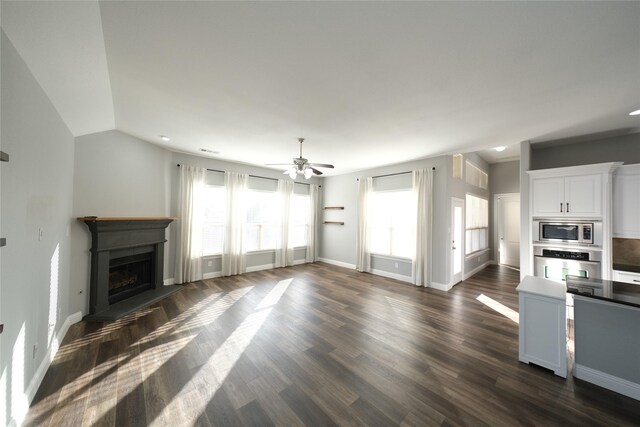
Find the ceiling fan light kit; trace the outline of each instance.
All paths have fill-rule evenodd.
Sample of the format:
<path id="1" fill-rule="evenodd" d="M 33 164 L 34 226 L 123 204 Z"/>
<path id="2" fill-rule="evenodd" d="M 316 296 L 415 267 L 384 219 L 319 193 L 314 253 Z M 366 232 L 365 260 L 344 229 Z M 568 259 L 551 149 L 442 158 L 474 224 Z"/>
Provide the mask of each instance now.
<path id="1" fill-rule="evenodd" d="M 330 164 L 309 163 L 307 159 L 302 157 L 302 144 L 305 139 L 303 138 L 298 138 L 300 145 L 300 152 L 299 157 L 293 159 L 293 164 L 267 164 L 267 166 L 292 166 L 283 172 L 283 174 L 288 174 L 293 180 L 299 175 L 303 175 L 306 180 L 310 178 L 314 175 L 322 175 L 322 172 L 315 168 L 317 167 L 322 168 L 334 168 L 334 166 Z"/>

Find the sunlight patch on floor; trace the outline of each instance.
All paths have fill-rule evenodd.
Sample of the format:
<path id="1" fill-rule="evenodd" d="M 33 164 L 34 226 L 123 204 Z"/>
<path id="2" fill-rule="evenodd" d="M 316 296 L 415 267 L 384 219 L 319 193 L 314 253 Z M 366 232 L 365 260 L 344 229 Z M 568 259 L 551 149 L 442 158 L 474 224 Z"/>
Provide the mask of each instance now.
<path id="1" fill-rule="evenodd" d="M 183 387 L 179 394 L 185 393 L 194 388 L 200 391 L 198 401 L 191 401 L 190 412 L 203 414 L 208 403 L 212 399 L 270 314 L 273 308 L 278 302 L 291 283 L 293 279 L 287 279 L 278 282 L 256 307 L 253 313 L 246 317 L 243 321 L 205 363 L 200 368 L 192 377 L 187 387 Z M 180 400 L 177 395 L 172 400 L 154 420 L 152 426 L 164 425 L 164 420 L 171 419 L 170 413 L 181 414 Z"/>
<path id="2" fill-rule="evenodd" d="M 130 382 L 125 388 L 130 390 L 143 383 L 169 360 L 190 343 L 197 336 L 197 332 L 192 330 L 196 327 L 213 322 L 245 295 L 253 287 L 245 287 L 230 292 L 211 304 L 211 300 L 219 294 L 213 295 L 209 301 L 209 305 L 200 306 L 201 312 L 191 311 L 192 319 L 187 320 L 189 316 L 182 316 L 182 322 L 172 322 L 170 327 L 164 329 L 165 333 L 157 335 L 152 331 L 153 339 L 156 340 L 161 337 L 167 339 L 167 333 L 174 327 L 174 332 L 168 335 L 172 337 L 179 333 L 190 333 L 186 336 L 178 336 L 171 341 L 160 343 L 154 342 L 153 346 L 132 357 L 127 355 L 120 355 L 124 360 L 119 361 L 118 376 L 118 389 L 122 390 L 123 381 Z M 97 409 L 94 416 L 99 419 L 122 400 L 128 396 L 126 392 L 111 405 L 106 405 Z M 133 375 L 129 377 L 126 373 L 129 369 L 134 374 L 140 366 L 143 373 L 141 377 Z M 135 344 L 130 347 L 132 352 L 140 346 Z M 143 343 L 152 342 L 148 340 Z"/>
<path id="3" fill-rule="evenodd" d="M 514 322 L 519 324 L 519 315 L 517 312 L 495 300 L 481 293 L 476 299 L 490 308 L 508 318 Z"/>

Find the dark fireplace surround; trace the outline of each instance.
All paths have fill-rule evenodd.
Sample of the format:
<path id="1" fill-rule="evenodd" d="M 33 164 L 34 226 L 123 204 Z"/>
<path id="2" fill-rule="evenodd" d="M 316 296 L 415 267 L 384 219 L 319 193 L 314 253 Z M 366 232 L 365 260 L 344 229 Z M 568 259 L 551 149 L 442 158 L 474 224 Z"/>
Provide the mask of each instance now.
<path id="1" fill-rule="evenodd" d="M 91 268 L 89 302 L 89 313 L 84 319 L 90 321 L 111 321 L 149 305 L 181 289 L 180 285 L 164 286 L 163 273 L 165 230 L 174 218 L 111 218 L 83 217 L 78 219 L 84 222 L 91 232 Z"/>

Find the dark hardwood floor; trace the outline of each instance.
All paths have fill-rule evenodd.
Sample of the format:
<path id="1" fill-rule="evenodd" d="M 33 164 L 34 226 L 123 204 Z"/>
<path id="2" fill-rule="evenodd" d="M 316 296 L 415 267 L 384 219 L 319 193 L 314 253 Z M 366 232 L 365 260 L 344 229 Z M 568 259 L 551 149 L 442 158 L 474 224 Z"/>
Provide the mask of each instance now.
<path id="1" fill-rule="evenodd" d="M 191 283 L 182 291 L 142 311 L 113 323 L 78 323 L 70 329 L 33 402 L 25 425 L 76 426 L 306 425 L 313 426 L 338 425 L 510 425 L 639 425 L 640 402 L 571 378 L 565 380 L 544 369 L 518 362 L 518 324 L 486 304 L 517 311 L 517 272 L 493 265 L 445 293 L 325 264 L 317 263 Z"/>

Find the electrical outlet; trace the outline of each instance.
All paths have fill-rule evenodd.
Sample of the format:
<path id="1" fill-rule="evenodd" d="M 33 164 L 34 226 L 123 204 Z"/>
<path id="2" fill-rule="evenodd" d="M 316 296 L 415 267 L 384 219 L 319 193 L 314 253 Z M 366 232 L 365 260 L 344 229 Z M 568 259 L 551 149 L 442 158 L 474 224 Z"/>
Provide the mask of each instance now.
<path id="1" fill-rule="evenodd" d="M 477 262 L 480 262 L 481 258 L 482 257 L 477 257 Z"/>
<path id="2" fill-rule="evenodd" d="M 394 265 L 395 269 L 398 269 L 399 267 L 399 266 L 398 262 L 395 262 Z"/>

